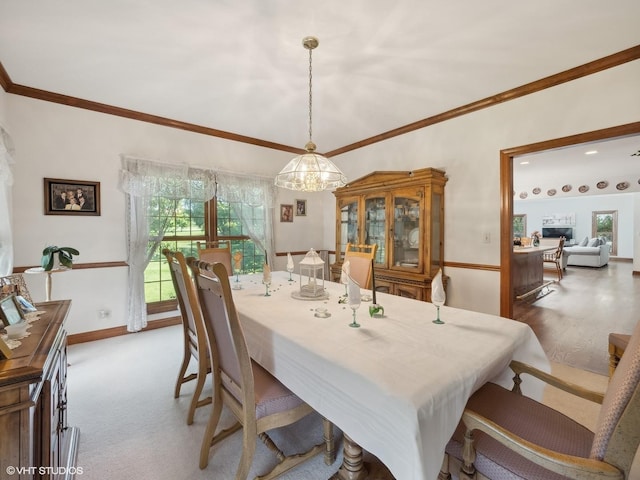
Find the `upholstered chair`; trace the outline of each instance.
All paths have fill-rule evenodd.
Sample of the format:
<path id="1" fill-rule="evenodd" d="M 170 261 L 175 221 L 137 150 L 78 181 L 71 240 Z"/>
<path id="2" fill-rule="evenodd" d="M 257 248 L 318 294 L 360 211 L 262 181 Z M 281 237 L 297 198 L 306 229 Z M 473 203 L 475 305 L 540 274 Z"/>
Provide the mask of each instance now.
<path id="1" fill-rule="evenodd" d="M 242 428 L 243 447 L 235 480 L 246 480 L 256 448 L 256 441 L 259 437 L 276 455 L 279 461 L 273 469 L 257 478 L 261 480 L 272 479 L 321 452 L 326 440 L 303 453 L 286 455 L 279 449 L 268 435 L 267 431 L 292 424 L 313 412 L 312 408 L 289 390 L 267 371 L 250 358 L 245 338 L 234 303 L 226 270 L 222 263 L 210 264 L 192 259 L 189 264 L 193 271 L 207 329 L 210 352 L 212 360 L 213 406 L 201 445 L 200 458 L 200 468 L 204 469 L 208 464 L 211 447 Z M 216 432 L 224 404 L 237 419 L 237 423 L 224 430 Z"/>
<path id="2" fill-rule="evenodd" d="M 197 242 L 196 247 L 199 260 L 209 263 L 222 263 L 227 270 L 229 276 L 233 276 L 232 260 L 230 240 L 221 240 L 220 241 L 208 242 Z"/>
<path id="3" fill-rule="evenodd" d="M 362 289 L 370 289 L 372 284 L 372 261 L 375 257 L 377 248 L 377 244 L 365 244 L 359 245 L 348 243 L 346 249 L 344 257 L 344 262 L 349 261 L 350 270 L 349 274 L 358 284 Z"/>
<path id="4" fill-rule="evenodd" d="M 581 388 L 518 362 L 512 362 L 512 368 L 516 374 L 514 391 L 510 391 L 492 383 L 488 383 L 477 391 L 468 402 L 460 424 L 446 450 L 449 462 L 445 461 L 439 479 L 449 479 L 449 471 L 456 470 L 460 463 L 459 479 L 532 480 L 585 479 L 590 480 L 640 478 L 630 476 L 631 466 L 640 442 L 640 323 L 638 323 L 627 347 L 612 377 L 604 395 Z M 553 386 L 602 404 L 594 432 L 555 410 L 520 394 L 520 375 L 527 373 L 541 379 Z"/>
<path id="5" fill-rule="evenodd" d="M 187 424 L 192 424 L 196 408 L 210 403 L 212 397 L 200 398 L 210 366 L 207 342 L 207 336 L 194 284 L 184 256 L 181 252 L 175 252 L 164 248 L 163 252 L 168 262 L 181 316 L 183 329 L 183 357 L 174 391 L 174 397 L 179 398 L 182 384 L 196 379 L 196 384 L 187 414 Z M 192 358 L 196 361 L 196 372 L 187 374 L 188 368 Z"/>

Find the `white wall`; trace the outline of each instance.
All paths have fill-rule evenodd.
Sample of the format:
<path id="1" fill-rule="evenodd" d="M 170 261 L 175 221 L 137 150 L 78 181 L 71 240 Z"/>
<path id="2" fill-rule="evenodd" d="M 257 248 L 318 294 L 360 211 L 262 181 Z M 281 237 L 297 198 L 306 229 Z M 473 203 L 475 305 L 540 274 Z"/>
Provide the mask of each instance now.
<path id="1" fill-rule="evenodd" d="M 7 129 L 6 108 L 7 96 L 9 95 L 3 90 L 5 89 L 0 88 L 0 125 L 3 125 Z"/>
<path id="2" fill-rule="evenodd" d="M 601 195 L 586 197 L 575 197 L 552 199 L 544 199 L 520 200 L 514 201 L 514 214 L 527 214 L 527 234 L 537 230 L 542 232 L 542 217 L 557 213 L 575 213 L 576 223 L 574 227 L 574 239 L 578 242 L 586 236 L 592 237 L 592 211 L 616 210 L 618 214 L 618 245 L 617 256 L 630 259 L 634 257 L 634 247 L 633 242 L 636 229 L 634 225 L 634 198 L 640 195 L 636 193 Z"/>
<path id="3" fill-rule="evenodd" d="M 499 236 L 500 232 L 500 194 L 499 151 L 503 149 L 634 122 L 640 118 L 640 60 L 483 110 L 357 150 L 341 156 L 336 162 L 350 179 L 374 169 L 414 169 L 428 166 L 445 169 L 449 178 L 445 194 L 445 261 L 496 266 L 500 264 Z M 447 267 L 444 272 L 452 279 L 448 288 L 448 305 L 490 313 L 499 313 L 499 272 L 475 271 L 464 268 Z M 487 244 L 482 241 L 486 232 L 492 240 Z"/>
<path id="4" fill-rule="evenodd" d="M 8 94 L 8 109 L 18 160 L 14 170 L 15 252 L 14 263 L 17 267 L 38 265 L 42 250 L 46 245 L 73 246 L 80 251 L 77 263 L 126 261 L 125 197 L 118 189 L 119 155 L 125 153 L 166 162 L 181 163 L 270 176 L 290 160 L 292 154 L 219 139 Z M 125 324 L 127 267 L 116 267 L 91 270 L 76 270 L 53 275 L 53 298 L 72 298 L 73 304 L 67 329 L 72 333 L 101 329 Z M 43 214 L 43 177 L 96 181 L 101 182 L 101 216 L 47 216 Z M 323 218 L 320 197 L 292 195 L 286 192 L 278 203 L 290 203 L 297 198 L 307 198 L 308 217 L 295 217 L 293 223 L 275 225 L 279 248 L 301 250 L 316 247 L 322 238 Z M 36 300 L 44 300 L 44 278 L 40 275 L 26 275 L 27 282 Z M 98 310 L 111 310 L 111 317 L 104 319 L 98 318 Z"/>
<path id="5" fill-rule="evenodd" d="M 635 254 L 633 258 L 633 271 L 640 274 L 640 195 L 634 195 L 633 200 L 633 207 L 634 223 L 633 238 L 634 252 Z"/>
<path id="6" fill-rule="evenodd" d="M 186 162 L 192 165 L 273 176 L 289 161 L 291 154 L 12 95 L 6 95 L 6 116 L 16 145 L 18 161 L 15 170 L 14 206 L 15 218 L 15 266 L 37 265 L 42 247 L 49 243 L 76 247 L 82 252 L 77 262 L 86 263 L 126 260 L 124 195 L 117 189 L 119 154 L 126 153 L 167 162 Z M 598 74 L 345 154 L 333 159 L 351 180 L 375 170 L 412 169 L 431 166 L 445 169 L 449 177 L 446 193 L 445 261 L 499 266 L 499 150 L 506 148 L 636 121 L 640 116 L 640 62 L 636 61 Z M 54 275 L 53 298 L 72 298 L 73 304 L 68 327 L 71 334 L 125 324 L 124 313 L 127 292 L 125 267 L 89 270 L 77 270 Z M 292 203 L 297 198 L 307 198 L 308 215 L 288 224 L 275 223 L 277 251 L 306 250 L 311 247 L 333 249 L 335 238 L 334 226 L 335 200 L 331 192 L 304 195 L 282 192 L 277 203 Z M 43 177 L 101 181 L 102 215 L 98 217 L 43 216 Z M 499 273 L 492 271 L 448 267 L 445 272 L 451 278 L 448 303 L 453 306 L 491 313 L 499 313 Z M 44 279 L 30 274 L 27 281 L 37 300 L 43 300 Z M 99 319 L 97 312 L 102 309 L 112 310 L 111 318 Z M 481 242 L 485 233 L 490 235 L 491 243 Z"/>

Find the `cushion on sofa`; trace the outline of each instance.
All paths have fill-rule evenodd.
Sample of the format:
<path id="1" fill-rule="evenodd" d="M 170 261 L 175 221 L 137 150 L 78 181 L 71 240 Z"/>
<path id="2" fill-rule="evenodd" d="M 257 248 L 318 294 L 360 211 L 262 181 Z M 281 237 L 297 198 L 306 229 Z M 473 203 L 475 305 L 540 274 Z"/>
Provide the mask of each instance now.
<path id="1" fill-rule="evenodd" d="M 600 245 L 600 239 L 598 238 L 591 238 L 588 242 L 586 246 L 589 247 L 596 247 Z"/>
<path id="2" fill-rule="evenodd" d="M 589 241 L 589 237 L 587 236 L 585 236 L 582 241 L 577 245 L 580 246 L 587 246 L 587 245 Z"/>

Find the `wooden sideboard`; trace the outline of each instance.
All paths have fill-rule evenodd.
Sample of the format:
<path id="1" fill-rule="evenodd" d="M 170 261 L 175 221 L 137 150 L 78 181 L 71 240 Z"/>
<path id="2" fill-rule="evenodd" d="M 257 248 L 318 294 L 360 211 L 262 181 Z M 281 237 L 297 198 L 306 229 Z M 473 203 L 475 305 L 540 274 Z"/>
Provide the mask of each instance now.
<path id="1" fill-rule="evenodd" d="M 22 344 L 12 351 L 12 358 L 0 360 L 0 480 L 53 479 L 71 478 L 77 473 L 76 464 L 79 430 L 67 425 L 67 398 L 66 379 L 67 375 L 66 334 L 64 324 L 71 304 L 70 300 L 44 302 L 37 305 L 38 310 L 46 312 L 32 324 L 29 330 L 31 335 L 21 340 Z"/>

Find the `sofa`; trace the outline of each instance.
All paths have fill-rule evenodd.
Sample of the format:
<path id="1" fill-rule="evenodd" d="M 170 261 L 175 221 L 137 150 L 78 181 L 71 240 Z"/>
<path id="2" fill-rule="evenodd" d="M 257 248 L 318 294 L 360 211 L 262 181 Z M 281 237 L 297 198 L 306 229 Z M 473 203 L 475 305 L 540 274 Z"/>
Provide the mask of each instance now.
<path id="1" fill-rule="evenodd" d="M 593 238 L 585 237 L 581 242 L 574 246 L 565 247 L 563 253 L 563 269 L 567 266 L 576 266 L 601 267 L 608 264 L 610 253 L 610 245 L 604 237 L 597 237 Z"/>

